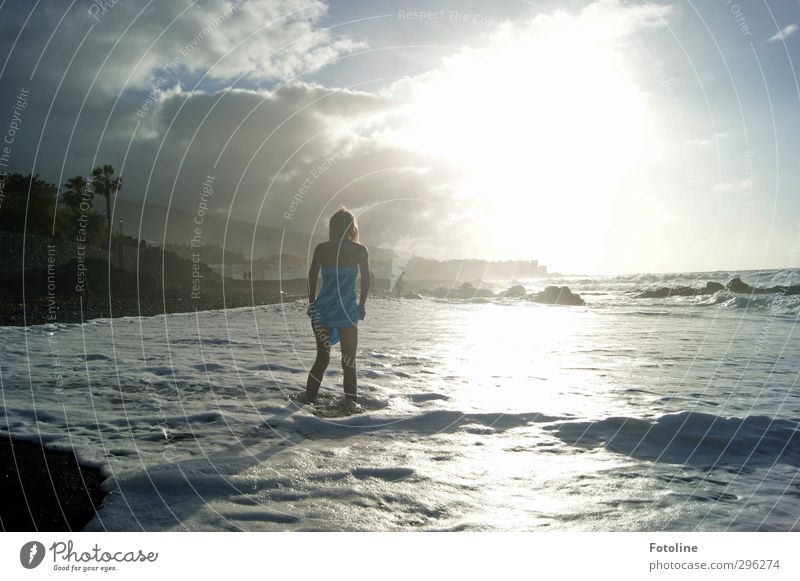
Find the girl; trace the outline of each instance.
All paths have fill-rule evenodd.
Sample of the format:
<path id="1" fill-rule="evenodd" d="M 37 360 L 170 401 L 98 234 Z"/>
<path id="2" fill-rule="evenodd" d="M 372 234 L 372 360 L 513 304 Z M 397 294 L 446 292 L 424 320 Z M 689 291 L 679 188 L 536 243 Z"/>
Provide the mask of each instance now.
<path id="1" fill-rule="evenodd" d="M 358 321 L 365 318 L 365 305 L 369 291 L 371 278 L 366 247 L 358 243 L 358 228 L 353 214 L 342 208 L 329 219 L 329 240 L 320 244 L 315 248 L 308 276 L 309 313 L 316 342 L 316 359 L 308 376 L 305 401 L 311 403 L 316 399 L 323 375 L 330 361 L 331 345 L 341 341 L 342 363 L 346 404 L 356 410 L 357 406 L 356 354 L 358 338 Z M 319 296 L 315 296 L 318 276 L 321 268 L 323 283 Z M 356 303 L 356 278 L 360 272 L 360 297 Z"/>

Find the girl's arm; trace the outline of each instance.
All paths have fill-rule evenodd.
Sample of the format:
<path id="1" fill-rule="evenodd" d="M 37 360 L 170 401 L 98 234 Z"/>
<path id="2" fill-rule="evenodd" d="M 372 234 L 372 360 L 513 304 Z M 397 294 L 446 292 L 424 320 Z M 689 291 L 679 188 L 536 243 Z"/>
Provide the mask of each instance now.
<path id="1" fill-rule="evenodd" d="M 366 247 L 362 247 L 363 251 L 360 257 L 358 265 L 359 266 L 361 283 L 360 284 L 360 296 L 359 300 L 360 318 L 362 321 L 365 317 L 365 306 L 368 295 L 370 289 L 371 277 L 369 265 L 368 254 Z"/>
<path id="2" fill-rule="evenodd" d="M 321 265 L 320 248 L 318 244 L 314 251 L 308 275 L 308 290 L 309 304 L 313 305 L 315 301 L 317 280 Z"/>

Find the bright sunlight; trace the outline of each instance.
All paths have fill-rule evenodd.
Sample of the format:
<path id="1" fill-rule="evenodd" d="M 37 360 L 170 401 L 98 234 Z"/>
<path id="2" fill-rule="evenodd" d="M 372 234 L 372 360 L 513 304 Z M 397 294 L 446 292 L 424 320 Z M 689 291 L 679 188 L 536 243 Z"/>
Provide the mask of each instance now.
<path id="1" fill-rule="evenodd" d="M 446 158 L 460 168 L 463 178 L 459 192 L 475 209 L 484 227 L 474 230 L 485 237 L 480 243 L 488 252 L 509 258 L 529 256 L 532 248 L 548 250 L 540 257 L 552 264 L 563 263 L 572 250 L 545 243 L 568 232 L 575 241 L 603 238 L 602 228 L 608 228 L 612 194 L 642 156 L 645 149 L 647 118 L 642 96 L 630 77 L 613 31 L 593 29 L 581 21 L 565 20 L 559 27 L 523 32 L 505 26 L 487 48 L 465 52 L 445 61 L 441 70 L 431 74 L 420 86 L 405 112 L 409 121 L 399 137 L 404 146 Z"/>

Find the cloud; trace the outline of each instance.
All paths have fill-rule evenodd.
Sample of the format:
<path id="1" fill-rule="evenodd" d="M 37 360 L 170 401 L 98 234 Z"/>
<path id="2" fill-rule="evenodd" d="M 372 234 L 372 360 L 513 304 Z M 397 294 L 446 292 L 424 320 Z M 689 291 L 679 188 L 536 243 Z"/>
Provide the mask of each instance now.
<path id="1" fill-rule="evenodd" d="M 767 42 L 773 42 L 782 41 L 797 32 L 800 28 L 797 24 L 792 23 L 788 25 L 767 40 Z"/>
<path id="2" fill-rule="evenodd" d="M 64 82 L 84 88 L 94 81 L 94 89 L 117 94 L 120 90 L 149 88 L 164 69 L 183 74 L 203 73 L 210 79 L 229 81 L 243 75 L 251 81 L 271 82 L 318 70 L 333 59 L 363 45 L 345 36 L 321 27 L 320 23 L 327 13 L 327 7 L 322 1 L 294 0 L 249 0 L 242 2 L 223 0 L 178 1 L 154 3 L 119 1 L 102 14 L 92 17 L 82 2 L 64 12 L 64 4 L 50 0 L 36 8 L 12 52 L 11 45 L 28 12 L 4 14 L 4 25 L 0 25 L 10 62 L 8 68 L 30 75 L 35 70 L 35 79 L 58 83 L 67 66 L 70 70 Z"/>
<path id="3" fill-rule="evenodd" d="M 126 167 L 134 184 L 152 168 L 133 165 L 146 157 L 142 152 L 150 144 L 187 142 L 196 127 L 181 126 L 162 116 L 164 104 L 186 101 L 185 119 L 195 103 L 227 86 L 277 87 L 300 75 L 313 73 L 365 43 L 321 26 L 329 8 L 320 0 L 213 0 L 156 2 L 134 1 L 110 3 L 93 15 L 86 7 L 102 5 L 79 2 L 70 5 L 52 0 L 44 0 L 34 6 L 21 3 L 5 4 L 0 21 L 0 54 L 7 55 L 0 85 L 0 112 L 11 110 L 21 88 L 30 90 L 29 104 L 12 151 L 12 162 L 18 171 L 35 171 L 58 183 L 77 173 L 87 174 L 96 163 L 111 163 L 121 168 L 128 144 L 132 143 Z M 321 103 L 317 112 L 322 116 L 334 98 Z M 231 120 L 238 119 L 236 113 L 224 108 Z M 363 98 L 343 91 L 356 103 Z M 144 194 L 129 187 L 128 195 Z M 176 139 L 179 128 L 188 132 Z M 161 193 L 164 184 L 153 183 Z M 281 93 L 291 97 L 291 88 Z M 35 158 L 38 166 L 29 167 Z"/>
<path id="4" fill-rule="evenodd" d="M 216 177 L 209 213 L 305 232 L 320 229 L 325 217 L 341 204 L 362 211 L 362 230 L 371 243 L 387 246 L 412 239 L 412 252 L 436 257 L 486 255 L 487 208 L 463 197 L 463 168 L 438 150 L 398 139 L 420 94 L 439 91 L 441 81 L 482 61 L 489 75 L 475 86 L 497 82 L 503 70 L 488 67 L 499 46 L 536 47 L 541 37 L 560 38 L 568 57 L 578 59 L 593 42 L 624 48 L 637 31 L 663 26 L 670 7 L 603 0 L 575 14 L 559 12 L 507 23 L 474 46 L 453 52 L 435 71 L 402 79 L 374 93 L 344 86 L 326 87 L 303 79 L 365 45 L 362 41 L 323 27 L 327 5 L 307 0 L 275 0 L 176 2 L 119 2 L 93 20 L 82 5 L 66 13 L 59 2 L 44 0 L 22 32 L 3 75 L 0 107 L 5 107 L 21 87 L 31 87 L 31 105 L 13 155 L 16 161 L 38 160 L 35 170 L 48 180 L 61 182 L 102 162 L 124 170 L 124 195 L 195 212 L 206 175 Z M 517 176 L 536 157 L 505 144 L 492 121 L 498 112 L 518 107 L 526 93 L 504 92 L 502 84 L 466 123 L 452 119 L 466 153 L 486 150 L 478 141 L 497 137 L 492 156 L 499 173 L 515 171 L 514 176 L 497 176 L 519 197 L 538 195 L 550 206 L 562 204 L 572 212 L 575 199 L 557 195 L 535 180 Z M 526 255 L 537 252 L 536 241 L 553 237 L 558 220 L 539 211 L 540 228 L 530 221 L 518 234 L 532 237 L 517 251 Z M 527 219 L 528 213 L 513 210 L 503 188 L 494 183 L 482 193 L 491 210 Z M 8 50 L 28 14 L 26 10 L 0 23 L 0 45 Z M 564 138 L 563 147 L 590 149 L 595 142 L 587 138 L 576 144 Z M 536 95 L 560 96 L 558 83 L 545 91 L 526 85 Z M 521 120 L 521 127 L 551 117 L 542 111 Z M 530 60 L 520 53 L 518 70 L 530 75 Z M 539 176 L 556 170 L 545 167 L 546 156 L 537 160 Z M 547 154 L 548 144 L 532 139 L 529 146 Z M 571 120 L 566 129 L 580 133 L 582 124 Z M 299 203 L 288 219 L 285 214 L 299 195 Z M 514 228 L 496 229 L 498 238 Z"/>
<path id="5" fill-rule="evenodd" d="M 33 171 L 58 184 L 76 174 L 87 175 L 95 164 L 110 163 L 124 174 L 123 197 L 195 211 L 206 175 L 215 175 L 215 195 L 209 213 L 302 231 L 316 229 L 323 213 L 340 204 L 365 211 L 363 230 L 377 243 L 390 244 L 410 228 L 438 237 L 440 227 L 432 223 L 432 208 L 449 205 L 448 167 L 431 158 L 382 144 L 375 136 L 386 128 L 386 115 L 402 97 L 390 91 L 380 95 L 341 87 L 329 88 L 295 79 L 324 67 L 366 44 L 320 25 L 327 13 L 326 3 L 306 0 L 274 0 L 175 2 L 118 2 L 93 18 L 80 2 L 70 10 L 59 2 L 43 0 L 28 20 L 30 7 L 5 8 L 0 23 L 0 44 L 9 56 L 0 87 L 0 112 L 10 109 L 21 87 L 30 89 L 29 105 L 12 152 L 13 171 Z M 292 199 L 302 188 L 305 200 L 289 220 L 283 217 Z"/>
<path id="6" fill-rule="evenodd" d="M 227 89 L 212 93 L 177 91 L 162 94 L 147 118 L 147 136 L 134 141 L 127 163 L 134 167 L 144 167 L 153 173 L 132 173 L 126 180 L 126 189 L 148 195 L 149 200 L 190 210 L 197 204 L 201 185 L 207 175 L 214 175 L 216 193 L 210 211 L 220 215 L 303 232 L 320 231 L 328 214 L 341 206 L 365 210 L 362 229 L 374 244 L 391 245 L 410 230 L 426 233 L 418 242 L 435 247 L 434 237 L 441 234 L 433 223 L 434 211 L 441 216 L 441 208 L 451 206 L 450 168 L 430 157 L 386 145 L 371 135 L 375 124 L 394 103 L 394 96 L 295 82 L 271 91 Z"/>

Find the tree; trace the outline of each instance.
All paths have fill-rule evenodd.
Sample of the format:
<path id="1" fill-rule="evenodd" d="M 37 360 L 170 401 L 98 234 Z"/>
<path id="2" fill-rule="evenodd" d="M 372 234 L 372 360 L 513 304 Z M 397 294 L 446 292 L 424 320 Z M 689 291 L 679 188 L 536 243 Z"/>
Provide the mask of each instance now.
<path id="1" fill-rule="evenodd" d="M 108 232 L 108 236 L 111 237 L 112 230 L 111 217 L 111 197 L 117 195 L 122 188 L 122 178 L 114 175 L 114 168 L 110 165 L 103 165 L 95 168 L 92 172 L 92 181 L 94 188 L 94 194 L 105 197 L 106 203 L 106 215 Z"/>
<path id="2" fill-rule="evenodd" d="M 82 202 L 86 199 L 91 203 L 94 196 L 94 190 L 90 186 L 89 182 L 82 176 L 76 176 L 71 178 L 64 184 L 65 190 L 61 196 L 62 200 L 67 206 L 73 210 L 78 211 Z"/>
<path id="3" fill-rule="evenodd" d="M 16 173 L 4 176 L 4 199 L 0 208 L 0 230 L 32 234 L 49 237 L 53 226 L 53 215 L 57 199 L 57 187 L 39 178 L 39 175 L 23 175 Z"/>

